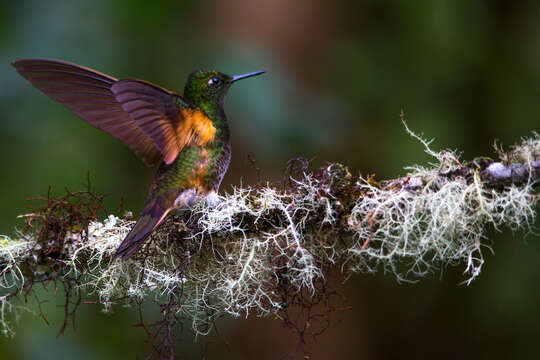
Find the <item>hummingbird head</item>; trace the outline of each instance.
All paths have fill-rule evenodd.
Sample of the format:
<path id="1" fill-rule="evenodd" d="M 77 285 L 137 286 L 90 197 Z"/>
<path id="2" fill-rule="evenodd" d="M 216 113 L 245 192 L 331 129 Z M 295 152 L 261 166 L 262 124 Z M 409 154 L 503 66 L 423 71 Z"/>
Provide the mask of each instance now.
<path id="1" fill-rule="evenodd" d="M 184 90 L 184 95 L 195 104 L 201 106 L 209 104 L 219 104 L 223 103 L 226 94 L 231 84 L 239 80 L 262 74 L 265 71 L 260 71 L 234 76 L 230 76 L 214 70 L 209 71 L 197 70 L 190 74 Z"/>

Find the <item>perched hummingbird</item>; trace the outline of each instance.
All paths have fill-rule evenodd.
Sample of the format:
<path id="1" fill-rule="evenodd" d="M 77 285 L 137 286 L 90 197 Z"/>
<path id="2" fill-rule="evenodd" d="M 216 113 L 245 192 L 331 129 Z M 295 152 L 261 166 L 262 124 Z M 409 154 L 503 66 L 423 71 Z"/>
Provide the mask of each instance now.
<path id="1" fill-rule="evenodd" d="M 114 255 L 125 260 L 141 248 L 145 240 L 164 219 L 171 210 L 188 207 L 203 198 L 211 205 L 218 204 L 217 191 L 230 163 L 231 151 L 229 128 L 223 106 L 225 96 L 231 84 L 236 81 L 265 73 L 260 71 L 232 77 L 216 71 L 205 71 L 197 70 L 191 73 L 185 86 L 184 94 L 180 95 L 146 81 L 135 79 L 120 80 L 91 69 L 64 61 L 43 59 L 23 59 L 12 64 L 20 74 L 52 99 L 65 105 L 74 113 L 90 124 L 109 133 L 132 148 L 149 165 L 161 160 L 156 177 L 151 186 L 146 203 L 137 222 L 121 244 Z"/>

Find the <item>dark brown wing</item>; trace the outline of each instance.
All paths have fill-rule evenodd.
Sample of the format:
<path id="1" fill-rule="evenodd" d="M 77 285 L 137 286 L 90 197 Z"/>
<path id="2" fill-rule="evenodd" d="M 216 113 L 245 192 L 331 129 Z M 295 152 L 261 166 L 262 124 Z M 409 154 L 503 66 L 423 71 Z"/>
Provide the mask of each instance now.
<path id="1" fill-rule="evenodd" d="M 178 95 L 156 85 L 144 81 L 133 79 L 117 81 L 111 88 L 118 102 L 122 104 L 122 108 L 127 112 L 145 134 L 150 137 L 162 154 L 164 162 L 168 164 L 172 163 L 181 150 L 184 144 L 179 142 L 177 130 L 180 122 L 184 122 L 182 114 L 179 110 L 178 102 L 187 106 L 186 102 Z"/>
<path id="2" fill-rule="evenodd" d="M 162 154 L 164 163 L 171 164 L 186 145 L 194 145 L 203 146 L 214 140 L 216 129 L 209 117 L 198 107 L 194 106 L 181 96 L 151 83 L 135 79 L 119 80 L 110 89 L 115 95 L 117 100 L 146 135 L 150 137 Z"/>
<path id="3" fill-rule="evenodd" d="M 17 61 L 12 64 L 20 74 L 52 99 L 65 105 L 73 112 L 84 120 L 97 128 L 105 131 L 117 138 L 129 146 L 148 164 L 154 164 L 160 157 L 158 148 L 151 137 L 146 134 L 129 115 L 111 92 L 111 87 L 119 80 L 91 69 L 63 61 L 43 59 L 26 59 Z"/>

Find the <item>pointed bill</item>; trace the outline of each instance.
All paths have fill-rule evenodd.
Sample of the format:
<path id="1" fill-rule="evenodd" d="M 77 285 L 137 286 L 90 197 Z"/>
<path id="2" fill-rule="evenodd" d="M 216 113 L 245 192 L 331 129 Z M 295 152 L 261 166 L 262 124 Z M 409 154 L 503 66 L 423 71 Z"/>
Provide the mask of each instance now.
<path id="1" fill-rule="evenodd" d="M 230 81 L 230 83 L 233 83 L 239 80 L 240 80 L 255 76 L 265 73 L 265 71 L 258 71 L 254 72 L 240 75 L 233 76 L 233 77 Z"/>

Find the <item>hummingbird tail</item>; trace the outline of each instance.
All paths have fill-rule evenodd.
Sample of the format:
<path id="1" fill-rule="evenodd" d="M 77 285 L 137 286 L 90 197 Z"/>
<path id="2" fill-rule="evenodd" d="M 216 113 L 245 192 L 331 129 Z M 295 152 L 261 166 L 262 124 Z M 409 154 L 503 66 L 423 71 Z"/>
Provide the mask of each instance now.
<path id="1" fill-rule="evenodd" d="M 144 245 L 146 239 L 157 226 L 158 227 L 172 208 L 172 202 L 168 200 L 166 196 L 160 196 L 147 202 L 136 224 L 135 225 L 120 245 L 113 256 L 116 258 L 121 257 L 123 261 L 127 259 Z"/>

